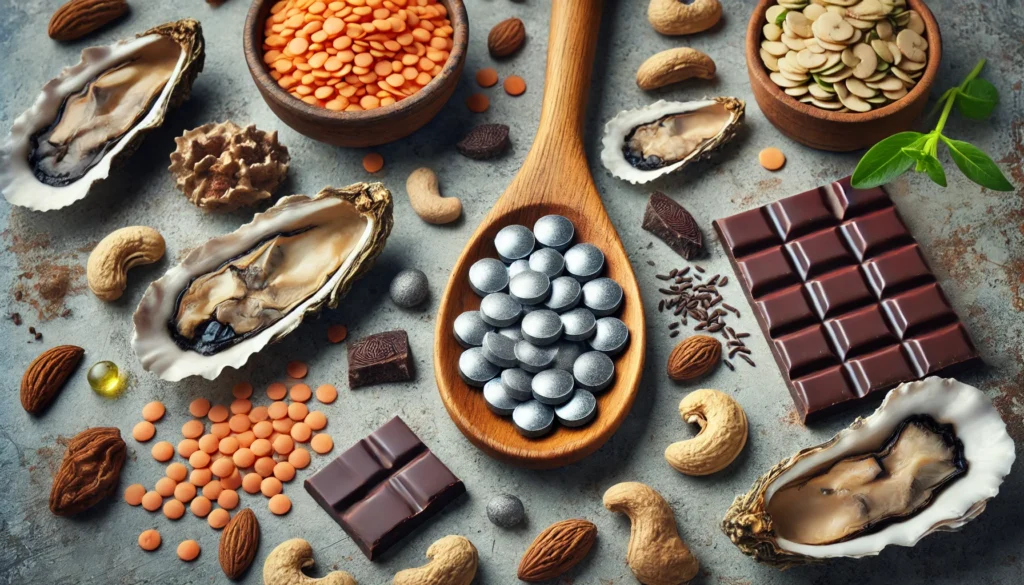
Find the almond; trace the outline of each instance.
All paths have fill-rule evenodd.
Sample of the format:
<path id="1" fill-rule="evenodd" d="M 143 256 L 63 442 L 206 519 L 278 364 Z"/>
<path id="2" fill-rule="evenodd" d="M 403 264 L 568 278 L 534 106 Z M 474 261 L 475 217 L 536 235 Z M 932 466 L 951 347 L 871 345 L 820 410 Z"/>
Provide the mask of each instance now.
<path id="1" fill-rule="evenodd" d="M 58 9 L 51 18 L 48 29 L 48 34 L 52 39 L 60 41 L 70 41 L 75 40 L 95 31 L 123 15 L 129 10 L 126 0 L 71 0 Z"/>
<path id="2" fill-rule="evenodd" d="M 582 519 L 571 519 L 555 523 L 539 534 L 527 550 L 519 565 L 517 575 L 520 580 L 531 582 L 538 582 L 552 579 L 566 572 L 585 558 L 596 540 L 597 528 L 593 523 Z"/>
<path id="3" fill-rule="evenodd" d="M 20 394 L 21 403 L 25 411 L 31 414 L 37 415 L 43 412 L 55 399 L 63 387 L 66 381 L 79 363 L 84 353 L 84 348 L 71 345 L 61 345 L 45 351 L 33 360 L 25 372 L 21 381 Z"/>
<path id="4" fill-rule="evenodd" d="M 682 340 L 672 351 L 668 359 L 667 370 L 668 375 L 672 380 L 679 381 L 694 379 L 707 373 L 720 361 L 722 348 L 720 342 L 715 338 L 705 335 L 695 335 Z"/>
<path id="5" fill-rule="evenodd" d="M 97 427 L 84 430 L 68 443 L 67 451 L 54 479 L 50 494 L 49 506 L 52 513 L 59 516 L 72 516 L 91 508 L 116 490 L 126 454 L 126 445 L 117 428 L 109 427 Z"/>
<path id="6" fill-rule="evenodd" d="M 488 36 L 488 49 L 492 57 L 498 58 L 507 56 L 517 51 L 521 47 L 525 40 L 525 25 L 519 18 L 510 18 L 496 24 L 491 30 Z"/>
<path id="7" fill-rule="evenodd" d="M 254 560 L 258 548 L 260 537 L 260 528 L 257 518 L 251 509 L 246 508 L 234 516 L 222 533 L 219 545 L 219 562 L 226 576 L 233 580 L 239 579 Z"/>

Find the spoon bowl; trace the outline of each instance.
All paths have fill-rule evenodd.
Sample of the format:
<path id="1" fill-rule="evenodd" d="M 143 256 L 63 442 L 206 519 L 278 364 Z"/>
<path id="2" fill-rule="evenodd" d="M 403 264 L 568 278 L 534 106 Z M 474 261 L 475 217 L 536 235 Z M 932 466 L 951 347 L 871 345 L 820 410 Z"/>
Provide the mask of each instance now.
<path id="1" fill-rule="evenodd" d="M 435 334 L 434 369 L 443 404 L 459 429 L 473 444 L 492 457 L 519 466 L 534 468 L 553 468 L 571 464 L 594 452 L 614 434 L 628 413 L 635 398 L 643 366 L 646 344 L 646 332 L 639 288 L 628 257 L 600 199 L 588 167 L 582 140 L 584 112 L 600 17 L 600 0 L 554 0 L 553 5 L 544 96 L 540 123 L 535 141 L 518 174 L 469 240 L 453 269 L 440 303 Z M 617 369 L 612 386 L 597 395 L 597 417 L 584 427 L 570 428 L 558 425 L 546 436 L 533 440 L 519 434 L 509 418 L 499 417 L 488 409 L 480 390 L 467 386 L 458 375 L 458 357 L 464 351 L 453 335 L 453 322 L 462 312 L 479 309 L 480 297 L 469 287 L 468 270 L 479 258 L 497 258 L 493 237 L 506 225 L 520 224 L 532 229 L 535 220 L 550 214 L 563 215 L 575 225 L 575 243 L 588 242 L 600 248 L 606 257 L 603 275 L 614 279 L 624 290 L 624 303 L 617 316 L 628 326 L 631 340 L 621 354 L 612 357 Z"/>

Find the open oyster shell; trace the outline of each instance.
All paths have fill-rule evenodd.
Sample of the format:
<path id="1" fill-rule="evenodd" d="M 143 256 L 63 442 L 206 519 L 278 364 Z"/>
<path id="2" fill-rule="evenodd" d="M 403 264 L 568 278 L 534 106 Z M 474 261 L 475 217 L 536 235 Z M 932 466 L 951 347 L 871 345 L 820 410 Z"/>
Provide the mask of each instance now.
<path id="1" fill-rule="evenodd" d="M 204 65 L 205 46 L 200 23 L 190 18 L 155 27 L 131 39 L 105 46 L 86 48 L 78 64 L 64 69 L 58 77 L 46 83 L 33 105 L 16 119 L 7 138 L 0 149 L 0 190 L 9 203 L 40 211 L 46 211 L 63 208 L 87 196 L 94 184 L 108 177 L 112 168 L 119 166 L 139 147 L 145 134 L 163 123 L 168 110 L 179 105 L 189 97 L 193 82 Z"/>
<path id="2" fill-rule="evenodd" d="M 888 545 L 912 546 L 932 532 L 955 530 L 981 514 L 989 500 L 996 495 L 1015 458 L 1015 447 L 996 409 L 980 390 L 952 379 L 929 378 L 894 388 L 871 416 L 857 420 L 826 443 L 803 450 L 776 465 L 756 481 L 748 493 L 736 498 L 722 522 L 722 529 L 742 552 L 761 562 L 783 568 L 839 557 L 860 557 L 876 555 Z M 881 511 L 887 512 L 887 518 L 871 518 Z M 853 523 L 859 530 L 847 530 Z"/>
<path id="3" fill-rule="evenodd" d="M 613 175 L 634 184 L 648 183 L 666 174 L 677 171 L 694 161 L 709 157 L 715 150 L 733 138 L 742 121 L 745 105 L 743 101 L 732 97 L 718 97 L 692 102 L 670 102 L 662 100 L 642 108 L 621 112 L 606 123 L 601 159 L 604 166 Z"/>
<path id="4" fill-rule="evenodd" d="M 172 382 L 194 374 L 213 380 L 227 367 L 240 368 L 253 354 L 295 330 L 307 315 L 315 315 L 326 305 L 332 309 L 370 267 L 383 248 L 393 225 L 391 193 L 379 183 L 358 183 L 341 189 L 326 188 L 312 198 L 300 194 L 285 197 L 234 232 L 212 239 L 194 251 L 148 288 L 135 313 L 132 345 L 144 368 Z"/>

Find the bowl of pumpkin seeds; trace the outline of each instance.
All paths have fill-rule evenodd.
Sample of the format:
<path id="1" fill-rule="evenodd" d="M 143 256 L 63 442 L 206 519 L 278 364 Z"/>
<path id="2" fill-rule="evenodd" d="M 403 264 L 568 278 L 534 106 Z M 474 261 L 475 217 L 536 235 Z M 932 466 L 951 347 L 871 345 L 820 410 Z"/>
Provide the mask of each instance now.
<path id="1" fill-rule="evenodd" d="M 851 150 L 872 144 L 880 138 L 909 127 L 922 110 L 941 55 L 941 38 L 933 15 L 921 0 L 761 0 L 753 13 L 747 32 L 747 65 L 757 101 L 770 120 L 785 133 L 798 140 L 828 150 Z M 835 123 L 862 124 L 873 121 L 875 128 L 833 127 Z M 807 138 L 808 125 L 817 125 Z"/>

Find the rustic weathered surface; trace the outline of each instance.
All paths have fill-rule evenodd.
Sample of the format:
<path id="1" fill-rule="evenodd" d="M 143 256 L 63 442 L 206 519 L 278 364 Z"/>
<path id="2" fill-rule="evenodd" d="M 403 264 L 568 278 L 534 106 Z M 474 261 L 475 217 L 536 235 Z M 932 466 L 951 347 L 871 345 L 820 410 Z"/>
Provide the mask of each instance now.
<path id="1" fill-rule="evenodd" d="M 0 133 L 32 102 L 38 89 L 87 46 L 127 37 L 161 22 L 192 16 L 202 21 L 208 42 L 207 65 L 193 89 L 193 97 L 147 140 L 126 173 L 120 173 L 91 196 L 67 210 L 42 214 L 14 210 L 0 200 L 0 317 L 18 311 L 24 324 L 0 321 L 5 392 L 0 400 L 0 468 L 5 472 L 0 508 L 0 583 L 225 583 L 216 555 L 219 534 L 189 514 L 178 522 L 125 505 L 118 495 L 129 483 L 152 485 L 164 467 L 132 439 L 117 496 L 73 520 L 52 517 L 47 508 L 50 482 L 67 439 L 86 426 L 117 426 L 127 438 L 145 403 L 158 398 L 169 408 L 156 439 L 178 439 L 189 401 L 201 395 L 230 400 L 233 382 L 248 378 L 261 390 L 282 376 L 289 359 L 308 359 L 311 383 L 334 383 L 341 396 L 327 411 L 336 454 L 398 413 L 467 484 L 468 496 L 378 562 L 370 564 L 297 482 L 327 461 L 319 457 L 284 490 L 296 504 L 286 518 L 272 517 L 262 496 L 241 496 L 261 520 L 262 545 L 242 584 L 261 584 L 259 567 L 271 549 L 290 537 L 311 542 L 321 576 L 337 564 L 364 584 L 388 583 L 398 570 L 422 565 L 428 545 L 447 534 L 464 534 L 479 548 L 478 584 L 514 584 L 517 562 L 539 529 L 566 517 L 588 518 L 602 535 L 587 558 L 566 575 L 578 584 L 635 584 L 621 557 L 629 539 L 629 521 L 602 508 L 601 493 L 620 481 L 643 481 L 662 493 L 674 508 L 682 536 L 701 563 L 703 585 L 1018 583 L 1024 570 L 1024 505 L 1013 497 L 1024 489 L 1024 474 L 1019 463 L 985 513 L 961 533 L 932 535 L 913 550 L 888 550 L 876 558 L 780 573 L 741 556 L 717 527 L 733 497 L 779 459 L 829 437 L 870 406 L 806 429 L 795 422 L 788 394 L 760 334 L 746 340 L 759 367 L 718 368 L 700 384 L 735 396 L 749 416 L 750 436 L 745 451 L 727 470 L 709 477 L 684 477 L 665 464 L 661 453 L 684 432 L 676 408 L 685 390 L 667 379 L 663 367 L 676 341 L 667 336 L 668 317 L 657 312 L 657 274 L 684 264 L 677 254 L 639 226 L 648 194 L 659 189 L 687 207 L 711 237 L 710 221 L 849 174 L 858 156 L 813 152 L 778 135 L 750 98 L 741 44 L 751 2 L 726 0 L 720 26 L 688 38 L 660 37 L 647 24 L 647 0 L 606 1 L 588 116 L 587 152 L 599 191 L 638 273 L 649 329 L 645 374 L 634 409 L 616 435 L 592 457 L 562 470 L 538 472 L 505 467 L 478 452 L 450 422 L 436 392 L 431 361 L 436 300 L 463 244 L 517 171 L 538 124 L 550 6 L 546 1 L 468 0 L 471 46 L 463 81 L 440 117 L 401 143 L 380 148 L 387 166 L 373 178 L 359 164 L 366 150 L 344 150 L 308 141 L 276 120 L 256 91 L 241 58 L 241 28 L 248 1 L 231 0 L 216 9 L 203 2 L 133 2 L 130 15 L 84 41 L 59 45 L 46 36 L 47 21 L 62 0 L 1 1 L 0 41 L 7 83 L 0 83 Z M 443 189 L 462 198 L 465 218 L 447 226 L 428 226 L 415 215 L 406 197 L 396 196 L 395 229 L 377 265 L 342 304 L 219 382 L 163 383 L 139 368 L 130 348 L 130 316 L 149 282 L 211 236 L 232 231 L 250 214 L 207 215 L 184 202 L 166 169 L 176 136 L 203 123 L 228 119 L 277 131 L 293 157 L 293 172 L 279 192 L 314 194 L 323 187 L 379 178 L 399 194 L 410 171 L 425 165 L 437 170 Z M 1020 449 L 1024 442 L 1024 195 L 982 191 L 949 166 L 949 189 L 934 188 L 922 177 L 901 178 L 889 190 L 989 365 L 962 378 L 985 389 L 1007 418 Z M 748 101 L 746 130 L 717 157 L 647 187 L 635 187 L 610 177 L 598 163 L 599 129 L 617 111 L 664 99 L 694 99 L 731 94 Z M 1024 190 L 1024 53 L 1019 49 L 1024 20 L 1016 3 L 933 0 L 929 4 L 942 25 L 946 48 L 939 86 L 957 83 L 982 56 L 990 59 L 986 75 L 1001 91 L 1002 102 L 992 122 L 970 124 L 955 116 L 947 127 L 951 135 L 980 145 L 1000 163 L 1019 190 Z M 165 236 L 169 254 L 157 264 L 135 269 L 122 299 L 107 305 L 87 294 L 84 266 L 90 249 L 107 233 L 128 225 L 152 225 Z M 399 327 L 408 330 L 417 373 L 414 383 L 348 390 L 345 346 L 327 343 L 327 326 L 346 323 L 353 339 Z M 88 355 L 51 408 L 36 420 L 18 406 L 17 389 L 24 368 L 45 348 L 68 343 L 85 347 Z M 717 80 L 686 83 L 647 94 L 635 87 L 635 70 L 650 54 L 684 44 L 708 53 L 718 65 Z M 491 162 L 468 160 L 454 149 L 469 127 L 487 122 L 509 124 L 513 148 Z M 386 300 L 390 278 L 403 268 L 421 268 L 431 280 L 432 303 L 419 312 L 403 312 Z M 478 89 L 471 74 L 485 66 L 524 77 L 530 89 L 513 99 L 497 87 L 487 90 L 492 108 L 472 116 L 462 102 Z M 131 389 L 118 401 L 105 400 L 90 392 L 84 378 L 89 364 L 110 358 L 132 373 Z M 497 64 L 488 56 L 485 37 L 492 26 L 510 15 L 524 19 L 528 38 L 521 52 Z M 728 322 L 747 332 L 758 328 L 717 241 L 708 241 L 701 263 L 710 272 L 731 275 L 723 294 L 743 315 Z M 486 521 L 486 501 L 499 492 L 516 493 L 526 504 L 528 521 L 521 529 L 503 530 Z M 755 154 L 765 146 L 779 146 L 789 159 L 777 175 L 759 168 Z M 160 529 L 165 543 L 156 554 L 139 551 L 136 536 L 151 526 Z M 198 539 L 205 553 L 186 566 L 173 555 L 177 542 Z M 44 334 L 38 342 L 27 332 L 30 325 Z"/>

